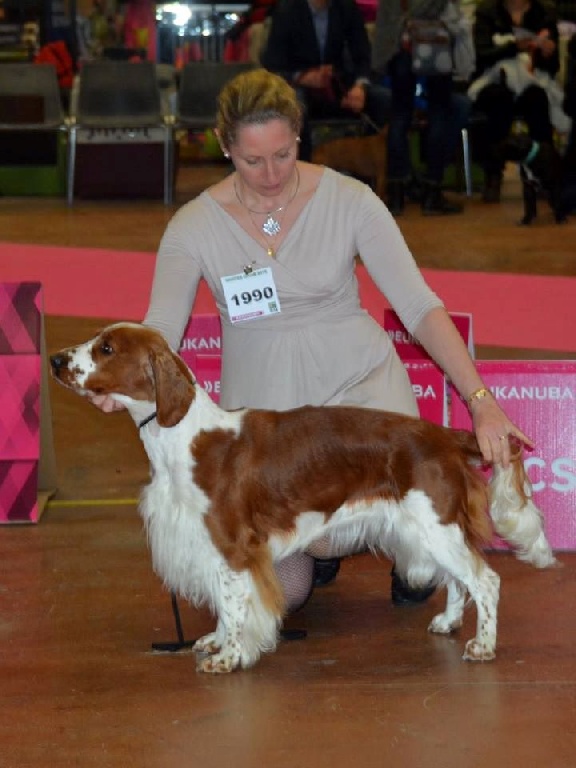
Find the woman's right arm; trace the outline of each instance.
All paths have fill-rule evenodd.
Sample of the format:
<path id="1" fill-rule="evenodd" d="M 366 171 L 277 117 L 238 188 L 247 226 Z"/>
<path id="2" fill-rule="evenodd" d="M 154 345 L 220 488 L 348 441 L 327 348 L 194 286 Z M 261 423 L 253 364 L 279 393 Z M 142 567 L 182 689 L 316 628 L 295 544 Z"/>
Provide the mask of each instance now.
<path id="1" fill-rule="evenodd" d="M 195 253 L 198 237 L 183 208 L 171 221 L 162 238 L 157 256 L 149 304 L 143 323 L 160 331 L 167 340 L 173 350 L 178 351 L 193 306 L 201 274 L 201 267 Z"/>

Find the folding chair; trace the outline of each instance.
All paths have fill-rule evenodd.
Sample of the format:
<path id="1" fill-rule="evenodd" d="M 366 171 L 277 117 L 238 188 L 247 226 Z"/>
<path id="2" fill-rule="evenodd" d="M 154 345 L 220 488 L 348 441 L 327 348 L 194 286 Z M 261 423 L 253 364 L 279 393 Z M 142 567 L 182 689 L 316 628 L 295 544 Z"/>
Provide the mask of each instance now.
<path id="1" fill-rule="evenodd" d="M 161 95 L 154 63 L 149 61 L 129 62 L 125 61 L 97 60 L 84 63 L 80 74 L 76 104 L 70 119 L 70 138 L 69 142 L 67 195 L 69 204 L 73 203 L 75 194 L 77 145 L 79 141 L 103 145 L 128 146 L 163 143 L 163 196 L 165 204 L 171 204 L 173 197 L 174 120 L 172 116 L 163 114 Z"/>

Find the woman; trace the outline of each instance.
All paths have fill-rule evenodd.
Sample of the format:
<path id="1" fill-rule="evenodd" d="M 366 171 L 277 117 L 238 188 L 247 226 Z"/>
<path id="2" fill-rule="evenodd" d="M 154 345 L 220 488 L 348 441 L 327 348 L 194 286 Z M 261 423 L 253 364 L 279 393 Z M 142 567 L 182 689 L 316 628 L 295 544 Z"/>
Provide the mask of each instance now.
<path id="1" fill-rule="evenodd" d="M 553 143 L 553 129 L 550 117 L 547 88 L 554 89 L 553 79 L 559 69 L 557 19 L 553 6 L 537 0 L 484 0 L 477 6 L 474 30 L 474 39 L 476 51 L 477 79 L 467 92 L 475 102 L 475 110 L 486 116 L 486 122 L 477 133 L 474 143 L 485 172 L 483 200 L 488 203 L 499 202 L 504 161 L 497 147 L 509 134 L 514 119 L 521 118 L 525 121 L 531 138 L 540 143 Z"/>
<path id="2" fill-rule="evenodd" d="M 309 404 L 369 406 L 417 415 L 418 411 L 408 376 L 386 332 L 360 307 L 354 261 L 358 252 L 371 275 L 408 327 L 448 374 L 461 394 L 469 400 L 481 449 L 488 460 L 509 462 L 508 433 L 529 440 L 512 424 L 485 389 L 464 344 L 440 301 L 425 283 L 391 215 L 368 186 L 323 167 L 297 161 L 301 109 L 294 90 L 282 78 L 263 70 L 253 70 L 230 81 L 220 93 L 216 132 L 225 155 L 230 158 L 236 171 L 181 208 L 167 227 L 159 249 L 150 306 L 144 322 L 161 331 L 175 350 L 179 347 L 201 277 L 205 278 L 216 300 L 223 326 L 221 404 L 225 408 L 253 407 L 282 410 Z M 308 554 L 298 553 L 277 565 L 291 611 L 302 605 L 310 594 L 314 577 L 313 556 L 324 558 L 342 554 L 328 551 L 325 542 L 317 542 Z M 393 583 L 395 602 L 412 599 L 412 592 L 396 579 Z M 260 281 L 256 300 L 244 305 L 237 296 L 252 296 L 251 277 Z M 113 404 L 96 401 L 107 411 Z"/>

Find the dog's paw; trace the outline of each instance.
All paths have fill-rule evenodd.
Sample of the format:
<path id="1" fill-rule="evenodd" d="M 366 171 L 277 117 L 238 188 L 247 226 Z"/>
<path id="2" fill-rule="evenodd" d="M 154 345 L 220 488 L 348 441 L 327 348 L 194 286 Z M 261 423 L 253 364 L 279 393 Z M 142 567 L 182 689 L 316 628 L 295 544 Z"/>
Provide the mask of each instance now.
<path id="1" fill-rule="evenodd" d="M 214 654 L 220 650 L 220 643 L 217 641 L 215 632 L 204 635 L 193 644 L 193 652 L 201 654 Z"/>
<path id="2" fill-rule="evenodd" d="M 463 659 L 469 661 L 489 661 L 495 658 L 494 648 L 473 638 L 466 643 Z"/>
<path id="3" fill-rule="evenodd" d="M 219 652 L 199 660 L 197 667 L 197 671 L 213 674 L 224 674 L 232 672 L 240 666 L 241 656 L 240 651 L 229 647 Z"/>
<path id="4" fill-rule="evenodd" d="M 441 613 L 434 617 L 428 627 L 429 632 L 437 634 L 449 634 L 462 626 L 462 617 L 450 617 L 445 613 Z"/>

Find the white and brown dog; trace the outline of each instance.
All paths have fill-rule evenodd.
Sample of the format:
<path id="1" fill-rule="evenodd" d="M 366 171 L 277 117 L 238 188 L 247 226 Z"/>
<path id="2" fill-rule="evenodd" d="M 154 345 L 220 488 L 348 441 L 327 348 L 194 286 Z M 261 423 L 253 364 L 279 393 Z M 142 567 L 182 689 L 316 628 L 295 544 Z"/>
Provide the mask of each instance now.
<path id="1" fill-rule="evenodd" d="M 542 517 L 532 501 L 519 451 L 507 469 L 496 467 L 489 487 L 479 471 L 482 459 L 475 437 L 466 431 L 452 430 L 403 415 L 359 408 L 337 407 L 305 407 L 285 412 L 246 409 L 228 413 L 213 403 L 180 358 L 171 351 L 161 334 L 137 324 L 121 323 L 106 328 L 95 339 L 50 356 L 53 375 L 63 385 L 82 395 L 106 394 L 125 404 L 137 425 L 152 466 L 152 478 L 141 498 L 141 513 L 147 527 L 154 568 L 167 587 L 196 605 L 207 604 L 217 616 L 216 631 L 196 641 L 200 671 L 223 672 L 253 665 L 263 652 L 274 650 L 284 613 L 284 598 L 273 563 L 325 536 L 339 553 L 367 548 L 393 557 L 397 573 L 415 587 L 434 583 L 447 586 L 447 606 L 430 624 L 429 631 L 446 635 L 461 626 L 467 593 L 477 606 L 477 635 L 467 642 L 463 658 L 478 661 L 493 659 L 496 646 L 499 577 L 481 557 L 481 546 L 493 535 L 488 510 L 497 532 L 513 545 L 519 558 L 541 568 L 556 562 L 542 529 Z"/>

